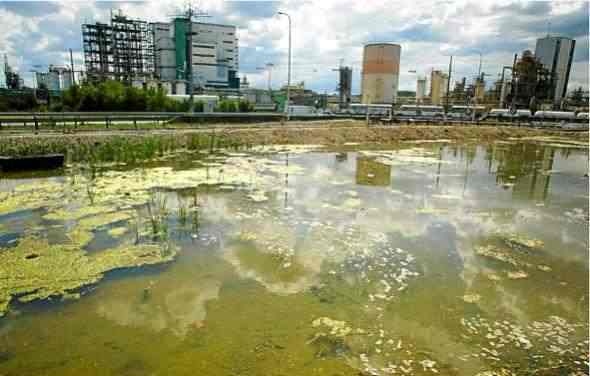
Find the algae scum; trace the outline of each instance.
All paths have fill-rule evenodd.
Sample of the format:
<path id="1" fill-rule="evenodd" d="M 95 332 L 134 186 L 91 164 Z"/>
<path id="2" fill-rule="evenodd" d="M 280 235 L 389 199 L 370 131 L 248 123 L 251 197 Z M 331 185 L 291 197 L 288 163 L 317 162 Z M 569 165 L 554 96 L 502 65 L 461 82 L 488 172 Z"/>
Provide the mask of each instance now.
<path id="1" fill-rule="evenodd" d="M 4 176 L 0 182 L 0 323 L 0 375 L 481 375 L 582 375 L 588 373 L 588 210 L 587 147 L 562 140 L 535 139 L 476 146 L 448 143 L 408 143 L 391 150 L 375 146 L 349 145 L 334 151 L 318 145 L 259 147 L 236 151 L 176 152 L 139 165 L 75 165 L 54 176 Z"/>

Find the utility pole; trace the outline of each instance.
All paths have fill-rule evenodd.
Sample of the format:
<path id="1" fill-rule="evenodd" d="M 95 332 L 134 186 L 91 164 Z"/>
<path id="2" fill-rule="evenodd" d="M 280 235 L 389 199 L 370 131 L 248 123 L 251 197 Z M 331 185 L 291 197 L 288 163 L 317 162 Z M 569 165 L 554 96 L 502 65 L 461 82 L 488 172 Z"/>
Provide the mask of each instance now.
<path id="1" fill-rule="evenodd" d="M 445 115 L 446 115 L 448 111 L 449 104 L 450 86 L 452 71 L 452 65 L 453 57 L 451 54 L 450 58 L 448 75 L 447 88 L 446 92 L 446 96 Z"/>
<path id="2" fill-rule="evenodd" d="M 289 29 L 288 50 L 288 71 L 287 90 L 287 94 L 285 108 L 286 116 L 287 122 L 290 118 L 289 111 L 290 91 L 291 81 L 291 40 L 292 40 L 291 33 L 291 19 L 290 15 L 284 12 L 279 12 L 277 14 L 287 16 L 288 20 Z"/>
<path id="3" fill-rule="evenodd" d="M 512 96 L 511 111 L 513 114 L 516 113 L 517 102 L 518 76 L 516 69 L 517 58 L 518 54 L 515 54 L 512 69 L 512 75 L 511 86 Z"/>

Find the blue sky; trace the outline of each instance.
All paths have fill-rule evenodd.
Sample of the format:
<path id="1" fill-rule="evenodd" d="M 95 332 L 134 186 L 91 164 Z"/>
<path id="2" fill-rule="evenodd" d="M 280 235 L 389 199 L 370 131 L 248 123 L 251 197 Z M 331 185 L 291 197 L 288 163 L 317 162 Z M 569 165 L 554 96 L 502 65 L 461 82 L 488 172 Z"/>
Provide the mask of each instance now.
<path id="1" fill-rule="evenodd" d="M 235 1 L 204 0 L 194 3 L 211 16 L 206 21 L 233 24 L 238 27 L 240 54 L 240 74 L 247 76 L 254 86 L 266 87 L 267 73 L 256 68 L 273 62 L 272 83 L 275 88 L 286 81 L 288 26 L 286 18 L 275 15 L 278 10 L 290 13 L 293 23 L 293 81 L 305 81 L 306 87 L 323 92 L 334 92 L 337 85 L 337 72 L 332 71 L 342 63 L 353 67 L 353 93 L 359 93 L 363 43 L 371 42 L 392 42 L 401 44 L 400 89 L 415 90 L 416 74 L 407 72 L 415 69 L 419 75 L 428 75 L 432 69 L 448 69 L 449 56 L 454 55 L 453 77 L 459 79 L 464 76 L 471 81 L 477 72 L 481 52 L 483 63 L 482 70 L 490 75 L 487 80 L 495 80 L 503 65 L 510 65 L 515 53 L 534 48 L 536 39 L 549 33 L 576 39 L 577 43 L 569 89 L 579 86 L 588 87 L 588 35 L 589 3 L 585 1 L 534 2 L 512 1 L 410 1 L 398 2 L 390 0 L 254 1 Z M 68 48 L 73 49 L 77 66 L 83 63 L 80 25 L 85 22 L 108 21 L 110 9 L 121 9 L 127 15 L 152 21 L 166 21 L 186 4 L 186 0 L 170 1 L 103 2 L 78 1 L 44 2 L 0 1 L 0 52 L 8 54 L 10 63 L 23 73 L 28 83 L 32 82 L 30 69 L 46 69 L 49 64 L 67 64 L 69 60 Z"/>

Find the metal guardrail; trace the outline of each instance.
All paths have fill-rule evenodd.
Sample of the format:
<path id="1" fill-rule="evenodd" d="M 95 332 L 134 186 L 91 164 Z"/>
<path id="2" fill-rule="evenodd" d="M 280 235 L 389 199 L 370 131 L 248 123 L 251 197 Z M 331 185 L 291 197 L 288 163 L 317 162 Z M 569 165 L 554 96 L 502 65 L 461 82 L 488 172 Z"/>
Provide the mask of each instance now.
<path id="1" fill-rule="evenodd" d="M 284 119 L 285 113 L 269 112 L 229 113 L 213 112 L 194 113 L 175 112 L 5 112 L 0 114 L 0 129 L 4 126 L 22 126 L 27 127 L 32 126 L 35 131 L 42 127 L 61 128 L 67 129 L 71 124 L 76 128 L 91 125 L 103 125 L 107 128 L 122 123 L 132 125 L 136 128 L 142 123 L 153 122 L 157 125 L 175 122 L 181 122 L 195 125 L 213 123 L 253 123 L 278 121 Z M 309 114 L 291 114 L 291 119 L 300 121 L 346 119 L 351 117 L 347 115 Z"/>
<path id="2" fill-rule="evenodd" d="M 192 124 L 196 126 L 200 124 L 228 122 L 226 123 L 249 123 L 278 121 L 284 119 L 284 113 L 268 112 L 233 113 L 211 112 L 195 113 L 175 112 L 2 112 L 0 116 L 0 129 L 5 125 L 16 125 L 33 126 L 36 131 L 41 126 L 46 127 L 49 122 L 50 127 L 58 128 L 72 123 L 77 127 L 82 127 L 88 124 L 95 125 L 104 124 L 106 129 L 118 122 L 132 124 L 138 129 L 138 122 L 154 122 L 158 125 L 176 121 Z M 429 117 L 403 116 L 397 115 L 386 119 L 380 114 L 370 114 L 369 118 L 371 122 L 377 121 L 383 124 L 450 125 L 467 124 L 493 126 L 518 126 L 539 127 L 533 122 L 522 119 L 503 119 L 499 121 L 495 118 L 483 116 L 474 122 L 464 119 L 446 119 L 434 116 Z M 328 120 L 348 119 L 365 120 L 368 116 L 361 114 L 291 114 L 290 119 L 297 121 Z M 546 122 L 542 128 L 550 127 L 572 129 L 563 127 L 559 123 L 551 124 Z"/>

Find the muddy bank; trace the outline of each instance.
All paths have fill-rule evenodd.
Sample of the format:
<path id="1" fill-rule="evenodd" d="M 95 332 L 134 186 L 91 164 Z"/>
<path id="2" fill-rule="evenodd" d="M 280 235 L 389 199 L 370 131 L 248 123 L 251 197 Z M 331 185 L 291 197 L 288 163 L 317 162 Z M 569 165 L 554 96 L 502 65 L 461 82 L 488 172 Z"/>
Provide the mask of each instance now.
<path id="1" fill-rule="evenodd" d="M 516 141 L 520 139 L 532 141 L 545 139 L 557 142 L 564 140 L 574 141 L 579 145 L 584 146 L 588 144 L 588 132 L 551 130 L 543 130 L 515 127 L 453 126 L 373 126 L 367 127 L 363 122 L 347 121 L 308 124 L 292 123 L 288 126 L 277 124 L 269 124 L 252 128 L 221 127 L 208 129 L 170 130 L 147 132 L 120 132 L 71 134 L 7 135 L 0 139 L 0 155 L 21 156 L 51 153 L 62 153 L 68 155 L 69 162 L 95 160 L 121 160 L 125 161 L 144 160 L 178 149 L 200 150 L 224 147 L 231 148 L 264 144 L 322 144 L 326 146 L 341 146 L 347 144 L 371 144 L 394 145 L 403 141 L 437 140 L 484 143 L 505 140 Z"/>
<path id="2" fill-rule="evenodd" d="M 347 126 L 329 126 L 325 128 L 295 128 L 283 129 L 279 128 L 250 130 L 225 130 L 223 133 L 248 143 L 289 144 L 305 144 L 309 143 L 329 145 L 339 145 L 351 142 L 365 144 L 369 143 L 392 144 L 402 141 L 431 140 L 445 140 L 486 142 L 498 140 L 506 140 L 511 138 L 550 137 L 566 138 L 571 140 L 588 141 L 588 132 L 569 132 L 550 130 L 541 130 L 511 127 L 440 126 L 365 126 L 361 121 Z"/>

